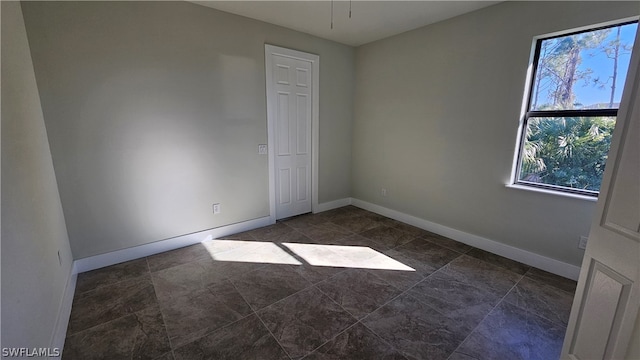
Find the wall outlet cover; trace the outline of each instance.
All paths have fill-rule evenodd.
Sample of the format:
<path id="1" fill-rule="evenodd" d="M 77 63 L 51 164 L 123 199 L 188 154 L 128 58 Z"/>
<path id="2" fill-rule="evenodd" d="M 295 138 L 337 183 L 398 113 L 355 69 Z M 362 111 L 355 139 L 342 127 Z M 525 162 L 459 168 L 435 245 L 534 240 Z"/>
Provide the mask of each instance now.
<path id="1" fill-rule="evenodd" d="M 589 237 L 584 236 L 580 236 L 579 245 L 578 243 L 578 248 L 582 249 L 586 249 L 588 238 Z"/>

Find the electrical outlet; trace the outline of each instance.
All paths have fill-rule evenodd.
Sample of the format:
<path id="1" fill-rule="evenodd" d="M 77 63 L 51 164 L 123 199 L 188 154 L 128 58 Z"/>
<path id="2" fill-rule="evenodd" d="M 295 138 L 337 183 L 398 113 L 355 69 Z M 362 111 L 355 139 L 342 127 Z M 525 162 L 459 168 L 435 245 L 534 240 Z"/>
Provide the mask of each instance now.
<path id="1" fill-rule="evenodd" d="M 214 205 L 213 203 L 213 213 L 215 214 L 219 214 L 221 212 L 221 208 L 219 203 L 215 203 Z"/>
<path id="2" fill-rule="evenodd" d="M 259 144 L 258 147 L 258 154 L 262 155 L 266 155 L 267 153 L 267 145 L 265 144 Z"/>
<path id="3" fill-rule="evenodd" d="M 381 187 L 381 196 L 386 197 L 387 195 L 387 189 L 383 187 L 382 189 Z"/>
<path id="4" fill-rule="evenodd" d="M 579 245 L 578 243 L 578 248 L 582 249 L 586 249 L 588 238 L 589 237 L 584 236 L 580 236 Z"/>

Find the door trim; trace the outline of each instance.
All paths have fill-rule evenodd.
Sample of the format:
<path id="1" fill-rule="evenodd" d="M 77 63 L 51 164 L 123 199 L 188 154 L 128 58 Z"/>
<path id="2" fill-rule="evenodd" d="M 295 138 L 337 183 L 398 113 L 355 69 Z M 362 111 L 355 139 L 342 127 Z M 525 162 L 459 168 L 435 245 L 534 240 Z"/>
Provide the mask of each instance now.
<path id="1" fill-rule="evenodd" d="M 319 56 L 317 55 L 272 45 L 265 44 L 266 96 L 267 122 L 268 154 L 269 182 L 269 200 L 270 218 L 273 224 L 276 220 L 276 201 L 275 196 L 276 192 L 275 171 L 275 151 L 274 147 L 275 139 L 275 116 L 273 102 L 275 99 L 272 68 L 273 62 L 272 54 L 310 62 L 312 70 L 312 100 L 311 120 L 312 124 L 311 129 L 311 173 L 311 181 L 312 213 L 318 212 L 318 170 L 319 148 Z"/>

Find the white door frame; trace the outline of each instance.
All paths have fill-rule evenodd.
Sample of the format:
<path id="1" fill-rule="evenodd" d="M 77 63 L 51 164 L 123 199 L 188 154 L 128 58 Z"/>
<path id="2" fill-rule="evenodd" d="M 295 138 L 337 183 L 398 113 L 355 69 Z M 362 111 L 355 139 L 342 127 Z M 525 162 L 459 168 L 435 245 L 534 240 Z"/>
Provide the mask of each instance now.
<path id="1" fill-rule="evenodd" d="M 273 59 L 272 54 L 304 61 L 310 62 L 312 70 L 312 86 L 311 135 L 311 153 L 312 212 L 316 214 L 318 207 L 318 180 L 319 116 L 319 56 L 317 55 L 271 45 L 265 44 L 266 91 L 267 119 L 268 153 L 269 183 L 269 195 L 270 221 L 275 224 L 276 218 L 276 192 L 275 169 L 275 123 L 275 98 L 273 79 Z"/>

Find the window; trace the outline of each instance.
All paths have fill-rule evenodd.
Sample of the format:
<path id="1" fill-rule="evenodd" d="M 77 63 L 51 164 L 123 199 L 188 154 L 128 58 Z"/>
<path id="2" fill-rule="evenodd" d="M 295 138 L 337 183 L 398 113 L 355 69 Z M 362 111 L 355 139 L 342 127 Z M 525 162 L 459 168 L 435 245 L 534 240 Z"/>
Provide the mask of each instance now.
<path id="1" fill-rule="evenodd" d="M 634 21 L 551 37 L 537 39 L 535 49 L 532 75 L 527 97 L 526 110 L 521 129 L 514 183 L 521 185 L 592 196 L 598 195 L 630 59 L 634 39 L 638 23 Z"/>

